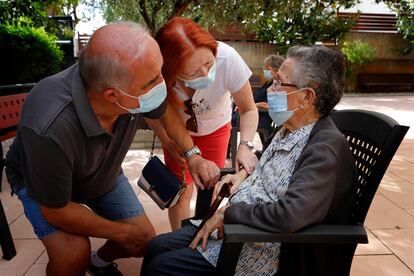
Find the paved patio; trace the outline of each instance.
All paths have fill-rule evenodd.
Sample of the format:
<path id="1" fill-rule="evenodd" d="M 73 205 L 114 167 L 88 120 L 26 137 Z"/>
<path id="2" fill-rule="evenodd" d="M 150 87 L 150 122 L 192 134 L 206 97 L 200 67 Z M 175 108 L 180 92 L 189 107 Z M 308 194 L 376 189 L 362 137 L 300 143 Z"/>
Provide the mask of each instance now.
<path id="1" fill-rule="evenodd" d="M 348 96 L 343 98 L 337 109 L 352 108 L 358 108 L 374 110 L 387 114 L 397 120 L 400 124 L 409 125 L 410 129 L 386 173 L 374 199 L 365 222 L 369 237 L 369 244 L 358 246 L 353 262 L 351 276 L 357 276 L 374 275 L 378 276 L 385 275 L 414 275 L 414 127 L 414 95 L 406 94 L 402 96 L 373 95 L 369 96 Z M 3 177 L 3 190 L 0 195 L 10 226 L 17 250 L 17 256 L 10 261 L 0 260 L 0 276 L 18 276 L 22 275 L 31 276 L 45 275 L 45 269 L 48 258 L 42 243 L 35 238 L 31 227 L 24 215 L 20 202 L 14 197 L 10 197 L 10 190 L 7 182 Z M 133 184 L 134 189 L 145 208 L 147 213 L 159 234 L 170 231 L 167 212 L 159 209 L 146 194 L 142 192 Z M 132 183 L 136 183 L 142 168 L 148 158 L 148 150 L 130 150 L 122 167 Z M 142 259 L 129 258 L 117 261 L 120 269 L 126 276 L 138 275 Z M 92 246 L 95 250 L 102 244 L 104 240 L 92 238 Z M 257 145 L 260 143 L 258 138 L 254 141 Z"/>

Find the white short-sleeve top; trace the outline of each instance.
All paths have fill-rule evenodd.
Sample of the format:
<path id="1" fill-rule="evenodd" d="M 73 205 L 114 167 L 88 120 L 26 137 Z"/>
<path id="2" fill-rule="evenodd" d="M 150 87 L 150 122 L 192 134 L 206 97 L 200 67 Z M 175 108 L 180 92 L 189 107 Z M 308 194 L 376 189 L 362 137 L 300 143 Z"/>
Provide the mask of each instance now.
<path id="1" fill-rule="evenodd" d="M 191 135 L 198 136 L 208 135 L 223 126 L 231 120 L 232 109 L 231 94 L 236 92 L 242 88 L 244 84 L 248 81 L 252 73 L 248 66 L 234 48 L 222 42 L 218 42 L 216 58 L 216 75 L 215 80 L 210 86 L 205 89 L 196 90 L 192 98 L 193 110 L 196 116 L 198 127 L 198 133 L 190 132 Z M 173 90 L 177 95 L 178 98 L 184 101 L 190 98 L 182 91 L 180 84 L 176 82 Z M 179 110 L 185 122 L 190 116 L 183 112 L 183 110 Z"/>

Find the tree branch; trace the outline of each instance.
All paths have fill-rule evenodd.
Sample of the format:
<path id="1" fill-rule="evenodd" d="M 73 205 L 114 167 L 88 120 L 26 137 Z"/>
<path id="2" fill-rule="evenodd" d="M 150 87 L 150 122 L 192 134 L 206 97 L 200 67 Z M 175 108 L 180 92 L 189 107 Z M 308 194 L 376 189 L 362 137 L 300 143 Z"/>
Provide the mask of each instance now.
<path id="1" fill-rule="evenodd" d="M 141 14 L 144 19 L 149 30 L 152 35 L 155 34 L 155 21 L 154 16 L 152 19 L 149 15 L 146 8 L 146 0 L 139 0 L 138 4 L 139 4 L 140 9 L 139 9 Z"/>

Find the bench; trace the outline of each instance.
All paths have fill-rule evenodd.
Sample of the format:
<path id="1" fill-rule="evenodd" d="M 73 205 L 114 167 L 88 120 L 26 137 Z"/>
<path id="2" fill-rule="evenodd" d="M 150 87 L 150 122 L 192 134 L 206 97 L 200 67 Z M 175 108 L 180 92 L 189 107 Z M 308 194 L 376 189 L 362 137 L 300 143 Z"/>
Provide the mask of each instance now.
<path id="1" fill-rule="evenodd" d="M 28 93 L 21 93 L 19 94 L 15 94 L 4 96 L 0 96 L 0 143 L 8 139 L 15 137 L 18 124 L 22 107 L 25 99 Z M 8 260 L 12 259 L 16 255 L 16 251 L 2 204 L 0 199 L 0 243 L 2 250 L 4 259 Z M 5 164 L 5 159 L 3 156 L 3 150 L 1 146 L 0 174 L 1 174 L 0 182 L 2 181 L 3 171 Z M 1 182 L 0 183 L 0 192 L 1 190 Z"/>
<path id="2" fill-rule="evenodd" d="M 358 85 L 359 91 L 368 93 L 373 92 L 410 92 L 414 91 L 414 73 L 358 73 Z"/>

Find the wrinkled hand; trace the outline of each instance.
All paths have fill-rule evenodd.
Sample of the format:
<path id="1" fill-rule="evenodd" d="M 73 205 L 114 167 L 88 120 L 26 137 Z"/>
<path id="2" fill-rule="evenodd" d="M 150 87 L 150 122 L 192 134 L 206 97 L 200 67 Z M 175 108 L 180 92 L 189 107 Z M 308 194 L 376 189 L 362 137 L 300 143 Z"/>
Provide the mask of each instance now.
<path id="1" fill-rule="evenodd" d="M 220 181 L 214 186 L 214 189 L 212 197 L 212 203 L 216 199 L 224 183 L 231 183 L 230 195 L 232 195 L 237 189 L 247 176 L 247 174 L 244 170 L 234 174 L 228 174 L 222 177 Z"/>
<path id="2" fill-rule="evenodd" d="M 257 156 L 246 146 L 244 145 L 240 145 L 236 155 L 236 171 L 239 171 L 240 166 L 243 166 L 247 173 L 250 174 L 254 171 L 258 162 Z"/>
<path id="3" fill-rule="evenodd" d="M 179 163 L 181 167 L 185 167 L 186 165 L 186 161 L 182 154 L 180 149 L 176 143 L 172 140 L 170 140 L 165 146 L 167 149 L 172 158 L 178 163 Z"/>
<path id="4" fill-rule="evenodd" d="M 201 239 L 202 241 L 202 250 L 205 251 L 206 249 L 207 242 L 210 235 L 215 229 L 218 229 L 218 239 L 222 239 L 222 228 L 224 224 L 224 214 L 225 210 L 228 206 L 228 205 L 221 208 L 208 220 L 206 222 L 202 229 L 200 229 L 200 230 L 194 239 L 189 246 L 190 248 L 195 249 L 198 245 Z"/>
<path id="5" fill-rule="evenodd" d="M 198 155 L 192 155 L 187 161 L 188 167 L 193 179 L 195 184 L 202 190 L 205 188 L 209 189 L 211 187 L 216 184 L 219 179 L 220 175 L 220 170 L 217 165 L 213 162 L 205 159 Z"/>

